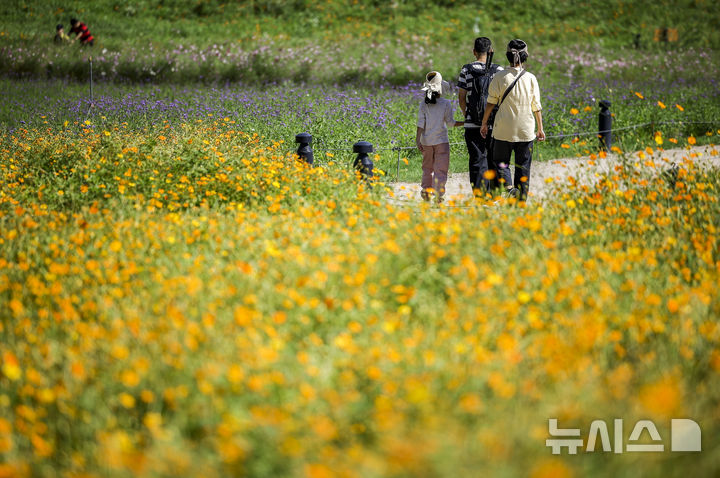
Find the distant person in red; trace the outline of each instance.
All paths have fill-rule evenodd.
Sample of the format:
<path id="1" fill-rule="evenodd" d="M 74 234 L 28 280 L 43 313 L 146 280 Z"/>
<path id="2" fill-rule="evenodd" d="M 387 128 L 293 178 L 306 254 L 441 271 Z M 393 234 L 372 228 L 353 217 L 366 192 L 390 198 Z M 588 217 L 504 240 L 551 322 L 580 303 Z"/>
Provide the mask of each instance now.
<path id="1" fill-rule="evenodd" d="M 70 33 L 74 33 L 76 36 L 73 41 L 77 41 L 79 39 L 82 45 L 87 45 L 92 46 L 94 42 L 94 38 L 90 32 L 87 26 L 83 23 L 74 18 L 70 19 L 71 26 Z"/>

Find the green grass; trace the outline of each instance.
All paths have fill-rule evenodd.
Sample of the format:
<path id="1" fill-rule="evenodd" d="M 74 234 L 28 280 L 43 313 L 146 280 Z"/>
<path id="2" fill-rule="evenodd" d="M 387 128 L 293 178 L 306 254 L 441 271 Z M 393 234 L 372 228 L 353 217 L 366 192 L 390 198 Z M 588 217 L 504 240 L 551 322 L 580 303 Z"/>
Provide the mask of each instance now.
<path id="1" fill-rule="evenodd" d="M 540 1 L 532 4 L 510 3 L 494 0 L 483 2 L 482 8 L 452 0 L 425 2 L 410 0 L 391 2 L 377 1 L 341 2 L 324 0 L 313 2 L 302 0 L 286 1 L 156 0 L 141 0 L 123 3 L 115 0 L 98 0 L 91 3 L 74 0 L 62 2 L 18 0 L 4 3 L 0 10 L 5 37 L 37 41 L 52 35 L 55 22 L 68 23 L 71 16 L 76 16 L 92 27 L 100 42 L 119 47 L 149 40 L 168 45 L 181 40 L 203 45 L 257 39 L 258 34 L 284 38 L 337 40 L 344 42 L 352 38 L 362 38 L 371 41 L 400 37 L 420 44 L 426 36 L 435 44 L 449 41 L 467 45 L 477 29 L 491 37 L 526 37 L 542 47 L 579 41 L 588 43 L 598 39 L 609 46 L 630 45 L 638 32 L 645 44 L 652 42 L 655 28 L 678 28 L 679 42 L 683 46 L 716 47 L 720 42 L 718 30 L 720 15 L 708 0 L 671 2 L 665 1 L 624 2 L 619 0 L 571 2 Z"/>
<path id="2" fill-rule="evenodd" d="M 532 6 L 495 1 L 484 2 L 482 9 L 456 1 L 424 3 L 412 1 L 382 2 L 296 2 L 144 1 L 123 3 L 107 0 L 91 2 L 68 1 L 61 7 L 49 1 L 19 1 L 0 5 L 0 47 L 9 48 L 3 67 L 7 74 L 79 78 L 83 58 L 91 55 L 119 58 L 117 80 L 195 82 L 210 79 L 264 83 L 277 79 L 275 65 L 284 64 L 283 71 L 290 80 L 332 83 L 383 81 L 403 84 L 431 67 L 452 72 L 471 57 L 472 41 L 478 35 L 490 36 L 500 53 L 509 40 L 518 36 L 528 41 L 532 56 L 553 49 L 560 58 L 565 49 L 575 47 L 611 58 L 633 58 L 663 52 L 672 56 L 692 48 L 713 54 L 720 43 L 720 13 L 707 1 L 645 2 L 535 2 Z M 62 54 L 51 43 L 56 22 L 67 24 L 72 15 L 87 23 L 96 37 L 96 46 L 79 56 L 75 47 Z M 198 49 L 218 59 L 231 50 L 230 63 L 197 60 L 197 55 L 177 51 L 179 45 Z M 662 43 L 653 41 L 656 28 L 671 27 L 678 30 L 678 42 Z M 633 49 L 635 34 L 641 37 L 641 50 Z M 673 10 L 672 22 L 668 21 L 667 10 Z"/>

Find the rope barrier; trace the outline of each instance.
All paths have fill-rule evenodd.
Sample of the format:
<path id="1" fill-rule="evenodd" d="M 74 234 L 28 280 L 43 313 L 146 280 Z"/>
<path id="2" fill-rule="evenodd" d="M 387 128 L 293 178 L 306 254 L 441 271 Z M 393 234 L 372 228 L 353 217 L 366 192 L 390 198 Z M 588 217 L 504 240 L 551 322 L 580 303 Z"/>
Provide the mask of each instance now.
<path id="1" fill-rule="evenodd" d="M 609 130 L 568 133 L 564 133 L 546 136 L 546 139 L 553 139 L 572 138 L 584 136 L 599 136 L 603 133 L 610 133 L 637 129 L 649 126 L 656 126 L 682 124 L 709 125 L 716 125 L 720 124 L 720 120 L 712 121 L 699 121 L 671 120 L 673 121 L 651 122 L 643 123 L 616 128 Z M 381 147 L 373 148 L 374 152 L 386 152 L 388 151 L 397 152 L 396 173 L 395 181 L 399 181 L 399 170 L 402 151 L 413 150 L 417 149 L 417 146 L 383 146 Z M 352 146 L 348 147 L 328 147 L 322 146 L 317 149 L 326 152 L 345 152 L 352 153 Z M 323 139 L 317 139 L 318 146 L 328 144 Z M 465 145 L 465 142 L 450 142 L 451 146 Z"/>
<path id="2" fill-rule="evenodd" d="M 546 139 L 556 139 L 570 137 L 597 135 L 608 132 L 616 132 L 630 130 L 655 125 L 686 124 L 700 124 L 715 125 L 720 124 L 720 120 L 714 121 L 694 121 L 674 120 L 676 121 L 652 122 L 648 122 L 616 128 L 608 130 L 586 132 L 564 133 L 553 135 L 546 135 Z M 374 148 L 375 152 L 386 151 L 391 151 L 412 150 L 416 149 L 416 146 L 383 146 Z M 324 151 L 345 151 L 352 152 L 352 148 L 340 148 L 336 147 L 330 148 L 318 148 Z M 464 145 L 464 142 L 451 142 L 450 146 Z M 318 143 L 321 144 L 325 142 L 319 138 Z"/>

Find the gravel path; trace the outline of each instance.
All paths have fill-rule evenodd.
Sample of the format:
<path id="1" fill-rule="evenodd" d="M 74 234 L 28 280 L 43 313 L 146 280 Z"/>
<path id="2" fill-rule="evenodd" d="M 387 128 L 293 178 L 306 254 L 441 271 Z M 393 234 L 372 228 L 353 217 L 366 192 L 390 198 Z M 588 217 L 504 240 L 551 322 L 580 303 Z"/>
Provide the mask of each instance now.
<path id="1" fill-rule="evenodd" d="M 571 177 L 581 184 L 592 184 L 598 176 L 611 170 L 620 160 L 616 154 L 609 154 L 605 157 L 593 160 L 589 157 L 571 158 L 540 162 L 533 162 L 531 172 L 530 200 L 541 200 L 548 192 L 550 182 L 567 182 Z M 653 155 L 644 152 L 645 158 L 641 159 L 639 153 L 629 155 L 635 164 L 658 174 L 666 169 L 674 162 L 679 164 L 686 160 L 720 167 L 720 153 L 718 146 L 706 145 L 681 149 L 655 150 Z M 446 187 L 446 201 L 463 201 L 472 197 L 468 173 L 454 173 L 449 175 Z M 393 199 L 399 202 L 420 202 L 420 183 L 393 183 Z"/>

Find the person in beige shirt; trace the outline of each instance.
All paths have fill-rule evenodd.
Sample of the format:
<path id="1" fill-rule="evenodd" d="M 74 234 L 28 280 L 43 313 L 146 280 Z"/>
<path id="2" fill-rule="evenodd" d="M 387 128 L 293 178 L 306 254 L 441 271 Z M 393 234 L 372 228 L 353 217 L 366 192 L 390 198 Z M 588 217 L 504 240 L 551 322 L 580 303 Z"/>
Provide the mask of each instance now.
<path id="1" fill-rule="evenodd" d="M 543 128 L 539 86 L 535 76 L 524 69 L 523 65 L 528 57 L 527 45 L 523 40 L 516 39 L 509 42 L 506 54 L 511 67 L 497 73 L 490 84 L 485 112 L 481 125 L 481 136 L 486 137 L 488 130 L 487 121 L 493 109 L 498 105 L 492 136 L 494 140 L 493 158 L 501 182 L 511 196 L 526 200 L 528 193 L 534 139 L 542 141 L 546 138 Z M 509 169 L 510 157 L 514 151 L 515 157 L 515 167 L 514 182 Z"/>

